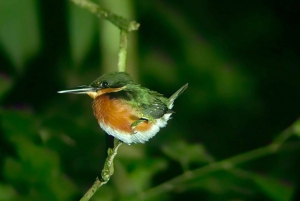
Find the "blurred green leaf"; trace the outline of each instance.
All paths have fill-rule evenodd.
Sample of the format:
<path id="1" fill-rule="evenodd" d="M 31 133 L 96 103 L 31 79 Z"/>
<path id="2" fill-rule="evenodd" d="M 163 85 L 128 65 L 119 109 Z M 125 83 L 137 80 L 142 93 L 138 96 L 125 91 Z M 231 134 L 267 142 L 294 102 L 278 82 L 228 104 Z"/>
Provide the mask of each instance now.
<path id="1" fill-rule="evenodd" d="M 225 172 L 217 172 L 219 173 L 209 174 L 204 176 L 199 179 L 195 179 L 184 184 L 179 187 L 180 190 L 191 189 L 195 189 L 200 190 L 198 189 L 203 189 L 212 193 L 213 194 L 217 195 L 221 195 L 226 193 L 232 191 L 232 190 L 236 184 L 234 182 L 238 182 L 238 179 L 229 175 Z"/>
<path id="2" fill-rule="evenodd" d="M 39 125 L 36 116 L 29 112 L 24 110 L 5 110 L 1 113 L 6 117 L 0 122 L 4 132 L 4 135 L 12 145 L 17 156 L 14 158 L 9 156 L 5 158 L 4 162 L 3 171 L 4 178 L 11 183 L 18 186 L 18 190 L 25 185 L 30 199 L 41 200 L 68 200 L 75 193 L 76 189 L 75 185 L 68 179 L 64 175 L 61 171 L 60 164 L 60 159 L 58 153 L 35 142 L 38 138 L 40 143 L 41 140 L 37 133 L 39 129 Z"/>
<path id="3" fill-rule="evenodd" d="M 47 186 L 45 190 L 46 192 L 50 189 L 53 194 L 55 199 L 58 200 L 64 201 L 69 200 L 75 200 L 73 199 L 72 199 L 74 195 L 78 190 L 76 186 L 72 181 L 72 180 L 68 178 L 64 175 L 60 174 L 61 173 L 55 174 L 58 172 L 53 172 L 51 179 L 50 183 L 49 181 L 49 186 Z"/>
<path id="4" fill-rule="evenodd" d="M 0 183 L 0 201 L 8 201 L 13 199 L 16 195 L 16 193 L 14 189 L 11 185 L 7 185 L 3 184 Z"/>
<path id="5" fill-rule="evenodd" d="M 171 59 L 173 58 L 169 58 L 169 55 L 159 51 L 155 50 L 156 51 L 147 51 L 147 55 L 146 53 L 145 56 L 142 61 L 144 63 L 147 73 L 148 77 L 155 77 L 157 81 L 158 82 L 162 82 L 161 84 L 172 86 L 174 86 L 178 83 L 175 82 L 178 82 L 178 78 L 176 72 L 169 70 L 176 66 L 176 63 Z M 164 76 L 167 74 L 169 76 Z"/>
<path id="6" fill-rule="evenodd" d="M 300 137 L 300 120 L 297 120 L 294 124 L 294 126 L 293 124 L 295 134 L 299 137 Z"/>
<path id="7" fill-rule="evenodd" d="M 0 16 L 0 44 L 10 58 L 13 64 L 20 72 L 24 66 L 25 62 L 37 53 L 40 47 L 40 32 L 39 27 L 37 7 L 38 1 L 36 0 L 12 0 L 8 1 L 4 0 L 0 0 L 1 15 Z"/>
<path id="8" fill-rule="evenodd" d="M 115 161 L 115 170 L 114 174 L 112 178 L 112 182 L 115 187 L 117 192 L 115 196 L 127 198 L 129 196 L 138 193 L 136 192 L 141 192 L 151 186 L 152 177 L 160 171 L 167 169 L 167 160 L 162 159 L 158 158 L 146 158 L 146 160 L 138 159 L 131 160 L 127 158 L 127 161 Z M 128 159 L 132 163 L 126 166 Z"/>
<path id="9" fill-rule="evenodd" d="M 29 141 L 19 136 L 19 139 L 14 142 L 18 142 L 16 147 L 18 155 L 21 159 L 18 161 L 9 157 L 5 161 L 3 171 L 6 179 L 12 183 L 22 185 L 26 185 L 30 193 L 36 191 L 42 197 L 46 196 L 49 198 L 46 200 L 68 200 L 72 195 L 75 192 L 76 188 L 74 184 L 60 173 L 60 166 L 58 156 L 53 152 L 42 147 L 38 147 Z M 32 196 L 37 196 L 33 194 Z"/>
<path id="10" fill-rule="evenodd" d="M 140 192 L 145 189 L 150 187 L 151 182 L 151 178 L 158 172 L 163 170 L 167 168 L 167 161 L 162 159 L 146 159 L 148 160 L 139 163 L 134 170 L 130 175 L 130 177 L 132 180 L 135 186 L 135 190 L 138 192 Z"/>
<path id="11" fill-rule="evenodd" d="M 11 78 L 4 76 L 0 74 L 0 87 L 1 85 L 0 90 L 0 102 L 1 100 L 5 94 L 5 93 L 9 91 L 12 85 L 12 83 L 13 83 Z"/>
<path id="12" fill-rule="evenodd" d="M 5 173 L 5 178 L 10 181 L 13 182 L 18 180 L 20 176 L 23 177 L 22 172 L 22 164 L 16 160 L 10 157 L 9 157 L 4 160 L 3 172 Z"/>
<path id="13" fill-rule="evenodd" d="M 179 140 L 181 141 L 176 141 L 166 145 L 162 149 L 165 154 L 174 160 L 179 162 L 184 170 L 188 170 L 189 168 L 189 164 L 195 162 L 200 162 L 209 163 L 214 161 L 214 160 L 207 152 L 202 144 L 188 144 L 184 141 Z"/>
<path id="14" fill-rule="evenodd" d="M 0 123 L 1 123 L 1 126 L 4 131 L 4 136 L 8 139 L 12 140 L 13 138 L 17 138 L 21 136 L 26 136 L 26 138 L 32 138 L 36 136 L 37 136 L 38 126 L 37 127 L 37 122 L 34 118 L 33 114 L 30 111 L 26 110 L 2 110 L 1 113 L 2 116 L 5 116 Z"/>
<path id="15" fill-rule="evenodd" d="M 293 190 L 291 186 L 285 185 L 277 179 L 268 177 L 266 176 L 261 176 L 257 174 L 252 174 L 252 176 L 253 180 L 256 184 L 264 193 L 275 201 L 286 201 L 290 200 L 291 196 L 292 196 Z"/>
<path id="16" fill-rule="evenodd" d="M 120 151 L 118 153 L 118 158 L 123 159 L 126 161 L 134 161 L 144 159 L 142 158 L 146 157 L 145 148 L 147 148 L 143 145 L 141 144 L 137 144 L 134 146 L 123 145 L 120 147 Z"/>
<path id="17" fill-rule="evenodd" d="M 97 18 L 89 12 L 86 10 L 74 5 L 72 2 L 68 3 L 69 11 L 69 18 L 68 16 L 69 24 L 69 30 L 70 38 L 71 52 L 72 58 L 74 62 L 75 66 L 80 66 L 83 61 L 87 55 L 88 52 L 91 48 L 94 35 L 95 37 L 96 27 L 96 22 Z"/>
<path id="18" fill-rule="evenodd" d="M 125 196 L 129 194 L 131 194 L 135 192 L 135 187 L 132 180 L 130 178 L 130 173 L 133 172 L 135 171 L 133 170 L 132 170 L 129 172 L 124 163 L 122 163 L 122 161 L 115 160 L 114 163 L 114 174 L 112 178 L 111 177 L 111 181 L 115 189 L 114 198 L 116 197 L 120 197 Z M 134 164 L 134 166 L 136 165 L 138 164 Z"/>
<path id="19" fill-rule="evenodd" d="M 56 153 L 46 149 L 47 148 L 37 146 L 27 139 L 20 137 L 13 139 L 13 141 L 16 146 L 16 150 L 18 154 L 18 155 L 23 163 L 23 167 L 26 174 L 30 175 L 31 179 L 33 174 L 35 177 L 40 179 L 44 177 L 50 173 L 50 174 L 58 171 L 59 167 L 59 159 Z"/>

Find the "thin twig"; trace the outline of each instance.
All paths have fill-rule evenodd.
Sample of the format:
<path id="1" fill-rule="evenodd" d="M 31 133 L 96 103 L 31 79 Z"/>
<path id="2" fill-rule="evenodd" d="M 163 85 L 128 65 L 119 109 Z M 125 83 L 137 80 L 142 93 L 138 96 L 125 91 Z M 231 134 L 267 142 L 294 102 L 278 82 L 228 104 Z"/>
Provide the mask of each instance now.
<path id="1" fill-rule="evenodd" d="M 122 17 L 115 14 L 108 10 L 89 0 L 70 0 L 73 2 L 77 5 L 88 10 L 92 13 L 96 15 L 109 21 L 116 26 L 121 30 L 127 31 L 127 32 L 139 30 L 138 29 L 140 25 L 140 24 L 135 21 L 130 21 Z"/>
<path id="2" fill-rule="evenodd" d="M 124 18 L 115 14 L 108 10 L 89 0 L 70 0 L 77 5 L 88 10 L 92 13 L 99 17 L 100 17 L 109 21 L 120 29 L 120 43 L 118 69 L 120 71 L 125 71 L 126 67 L 127 45 L 128 32 L 138 30 L 140 24 L 135 21 L 131 21 Z M 101 179 L 97 178 L 93 185 L 79 201 L 88 201 L 95 193 L 101 186 L 107 183 L 114 172 L 113 161 L 122 142 L 114 138 L 114 148 L 108 148 L 107 153 L 108 154 L 101 174 Z"/>
<path id="3" fill-rule="evenodd" d="M 101 177 L 102 177 L 101 181 L 107 183 L 112 175 L 113 175 L 114 171 L 113 162 L 115 156 L 116 156 L 118 148 L 119 148 L 122 143 L 121 141 L 115 138 L 114 141 L 114 147 L 113 149 L 109 148 L 108 149 L 107 153 L 108 155 L 105 162 L 104 167 L 102 171 Z"/>
<path id="4" fill-rule="evenodd" d="M 120 39 L 119 52 L 119 56 L 118 69 L 120 72 L 124 72 L 126 67 L 127 46 L 128 34 L 126 31 L 122 30 L 120 32 Z"/>
<path id="5" fill-rule="evenodd" d="M 141 193 L 139 200 L 147 200 L 154 197 L 167 192 L 180 188 L 180 184 L 181 185 L 193 179 L 193 180 L 213 172 L 220 170 L 228 170 L 235 167 L 236 165 L 247 162 L 267 156 L 276 153 L 283 148 L 288 148 L 295 144 L 291 143 L 284 146 L 282 146 L 289 137 L 294 134 L 293 130 L 294 124 L 288 128 L 280 134 L 278 136 L 274 141 L 274 142 L 269 145 L 244 153 L 232 157 L 218 162 L 212 163 L 206 166 L 190 171 L 188 171 L 180 175 L 153 188 Z"/>
<path id="6" fill-rule="evenodd" d="M 104 184 L 106 183 L 100 181 L 98 177 L 97 176 L 96 180 L 92 186 L 85 194 L 80 200 L 81 201 L 86 201 L 90 200 L 90 199 L 99 188 Z"/>
<path id="7" fill-rule="evenodd" d="M 104 167 L 102 170 L 101 178 L 100 181 L 98 177 L 97 176 L 96 180 L 92 186 L 85 194 L 80 200 L 81 201 L 88 201 L 96 192 L 101 186 L 107 183 L 114 172 L 113 161 L 115 156 L 116 156 L 118 148 L 119 148 L 122 143 L 122 142 L 118 140 L 115 137 L 114 145 L 113 149 L 109 148 L 108 151 L 108 155 L 105 162 Z"/>

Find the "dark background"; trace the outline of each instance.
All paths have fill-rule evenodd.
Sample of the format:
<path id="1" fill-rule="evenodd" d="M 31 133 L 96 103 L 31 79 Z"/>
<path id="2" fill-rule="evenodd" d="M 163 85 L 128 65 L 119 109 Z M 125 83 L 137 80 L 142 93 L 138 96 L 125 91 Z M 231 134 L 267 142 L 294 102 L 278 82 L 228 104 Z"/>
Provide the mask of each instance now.
<path id="1" fill-rule="evenodd" d="M 148 0 L 138 1 L 104 0 L 98 2 L 112 11 L 139 22 L 141 26 L 138 32 L 130 33 L 127 71 L 144 86 L 169 96 L 185 83 L 189 83 L 189 88 L 175 102 L 175 113 L 167 126 L 146 144 L 122 145 L 115 161 L 115 173 L 108 184 L 100 188 L 93 200 L 141 200 L 141 195 L 147 195 L 148 190 L 183 173 L 269 144 L 299 117 L 300 83 L 299 34 L 299 4 L 297 0 L 277 1 L 207 1 L 170 1 Z M 78 200 L 100 174 L 105 156 L 105 135 L 93 117 L 90 97 L 83 95 L 60 95 L 56 91 L 89 83 L 104 73 L 117 71 L 119 33 L 117 28 L 67 1 L 53 0 L 0 0 L 0 115 L 0 200 Z M 235 168 L 209 173 L 181 184 L 171 192 L 165 192 L 151 200 L 293 200 L 293 195 L 298 192 L 299 168 L 299 138 L 295 135 L 288 140 L 296 143 L 296 147 L 256 160 L 250 160 Z"/>

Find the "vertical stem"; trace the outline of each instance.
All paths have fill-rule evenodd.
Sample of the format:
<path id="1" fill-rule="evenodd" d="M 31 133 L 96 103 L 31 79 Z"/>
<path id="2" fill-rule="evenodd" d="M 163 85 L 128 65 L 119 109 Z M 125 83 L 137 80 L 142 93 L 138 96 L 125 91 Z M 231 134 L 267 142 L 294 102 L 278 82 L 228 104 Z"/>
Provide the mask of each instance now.
<path id="1" fill-rule="evenodd" d="M 90 199 L 99 188 L 104 184 L 106 183 L 100 181 L 98 177 L 97 176 L 96 180 L 93 185 L 85 194 L 80 200 L 81 201 L 89 201 Z"/>
<path id="2" fill-rule="evenodd" d="M 120 33 L 120 40 L 119 53 L 118 70 L 120 72 L 124 72 L 126 68 L 126 61 L 127 51 L 128 35 L 127 31 L 123 30 L 121 30 Z"/>
<path id="3" fill-rule="evenodd" d="M 98 5 L 90 0 L 70 0 L 77 5 L 88 10 L 92 13 L 99 17 L 103 18 L 109 21 L 120 29 L 120 38 L 119 53 L 118 72 L 124 72 L 126 68 L 126 61 L 128 41 L 128 32 L 138 30 L 140 24 L 135 21 L 130 21 L 120 16 L 115 14 L 108 10 Z M 118 149 L 122 143 L 122 142 L 115 138 L 114 141 L 114 147 L 108 149 L 108 155 L 105 162 L 101 175 L 101 179 L 97 178 L 93 185 L 79 201 L 88 201 L 95 193 L 101 186 L 107 183 L 114 172 L 113 162 L 116 155 Z"/>
<path id="4" fill-rule="evenodd" d="M 81 201 L 89 201 L 90 199 L 96 192 L 101 186 L 107 183 L 114 172 L 114 166 L 113 162 L 115 157 L 117 154 L 118 148 L 121 146 L 122 142 L 115 138 L 114 141 L 114 147 L 108 149 L 108 155 L 105 162 L 104 166 L 102 170 L 101 178 L 100 181 L 98 177 L 97 176 L 96 180 L 92 186 L 85 194 L 80 200 Z"/>
<path id="5" fill-rule="evenodd" d="M 86 0 L 70 0 L 73 2 L 77 5 L 88 10 L 99 17 L 103 18 L 109 21 L 116 26 L 121 30 L 134 31 L 138 30 L 139 26 L 139 25 L 140 24 L 135 21 L 130 21 L 120 16 L 115 14 L 108 10 L 93 2 L 94 1 Z"/>

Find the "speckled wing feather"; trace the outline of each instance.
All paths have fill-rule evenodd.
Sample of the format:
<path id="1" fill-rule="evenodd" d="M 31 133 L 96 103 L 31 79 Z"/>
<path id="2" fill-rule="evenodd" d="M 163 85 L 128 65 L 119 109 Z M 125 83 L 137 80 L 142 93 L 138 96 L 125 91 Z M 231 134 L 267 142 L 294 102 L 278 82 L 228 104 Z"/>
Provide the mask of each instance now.
<path id="1" fill-rule="evenodd" d="M 174 100 L 187 88 L 187 85 L 184 86 L 172 95 L 169 99 L 164 97 L 162 94 L 156 92 L 140 86 L 141 85 L 132 84 L 131 85 L 127 85 L 125 90 L 127 94 L 128 98 L 127 99 L 131 104 L 134 108 L 138 109 L 141 114 L 140 118 L 149 120 L 158 119 L 162 117 L 167 113 L 172 113 L 171 109 L 173 105 Z"/>
<path id="2" fill-rule="evenodd" d="M 168 112 L 169 109 L 168 108 L 166 104 L 162 102 L 159 98 L 157 98 L 150 104 L 146 104 L 142 105 L 142 113 L 145 118 L 156 119 L 161 118 L 164 114 Z"/>
<path id="3" fill-rule="evenodd" d="M 161 94 L 143 87 L 135 87 L 138 85 L 131 85 L 131 89 L 134 95 L 132 96 L 134 100 L 133 103 L 136 104 L 136 108 L 138 108 L 141 114 L 141 119 L 146 119 L 152 121 L 150 120 L 161 118 L 168 110 L 167 103 L 168 105 L 168 99 L 166 98 Z"/>
<path id="4" fill-rule="evenodd" d="M 158 93 L 154 91 L 149 90 L 148 92 L 148 96 L 147 96 L 150 100 L 151 104 L 142 105 L 143 109 L 142 113 L 146 116 L 149 116 L 155 119 L 161 118 L 164 114 L 173 112 L 171 109 L 176 98 L 184 92 L 188 86 L 188 84 L 187 84 L 183 86 L 178 90 L 168 99 L 164 97 L 163 96 L 163 95 Z"/>

